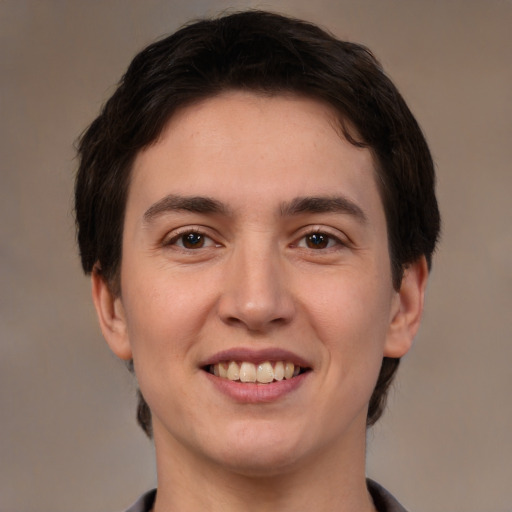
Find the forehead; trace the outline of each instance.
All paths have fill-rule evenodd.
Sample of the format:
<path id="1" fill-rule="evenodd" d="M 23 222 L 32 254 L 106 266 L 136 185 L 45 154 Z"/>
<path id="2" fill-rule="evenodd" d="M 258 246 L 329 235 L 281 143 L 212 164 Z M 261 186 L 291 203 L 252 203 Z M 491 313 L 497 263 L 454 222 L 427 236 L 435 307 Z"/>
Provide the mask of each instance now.
<path id="1" fill-rule="evenodd" d="M 134 206 L 135 198 L 140 207 L 166 194 L 199 195 L 212 196 L 235 206 L 246 206 L 254 201 L 262 205 L 271 200 L 290 201 L 297 197 L 309 195 L 334 195 L 340 190 L 355 202 L 374 202 L 376 208 L 382 207 L 376 187 L 374 160 L 370 151 L 350 144 L 342 135 L 337 112 L 331 107 L 319 101 L 294 95 L 267 95 L 235 91 L 231 91 L 183 108 L 174 114 L 156 142 L 139 153 L 135 159 L 127 207 Z"/>

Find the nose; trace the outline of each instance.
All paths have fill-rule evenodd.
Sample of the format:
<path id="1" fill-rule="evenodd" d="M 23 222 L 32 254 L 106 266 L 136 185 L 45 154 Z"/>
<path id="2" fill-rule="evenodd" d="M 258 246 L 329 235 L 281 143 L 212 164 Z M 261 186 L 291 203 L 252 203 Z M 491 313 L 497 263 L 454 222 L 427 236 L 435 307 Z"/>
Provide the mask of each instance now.
<path id="1" fill-rule="evenodd" d="M 223 322 L 231 325 L 243 327 L 252 332 L 266 332 L 280 325 L 286 325 L 292 320 L 295 313 L 295 305 L 290 289 L 291 283 L 285 268 L 285 263 L 276 250 L 263 244 L 248 244 L 233 251 L 226 270 L 226 277 L 218 305 L 218 313 Z"/>

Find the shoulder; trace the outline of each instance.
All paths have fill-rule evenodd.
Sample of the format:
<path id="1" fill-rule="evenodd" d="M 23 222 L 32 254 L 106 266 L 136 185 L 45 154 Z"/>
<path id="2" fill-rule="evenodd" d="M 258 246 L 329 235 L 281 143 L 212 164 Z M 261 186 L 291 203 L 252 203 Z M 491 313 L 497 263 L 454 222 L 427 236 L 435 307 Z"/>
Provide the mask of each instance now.
<path id="1" fill-rule="evenodd" d="M 149 512 L 153 506 L 155 500 L 156 494 L 156 489 L 152 489 L 154 490 L 149 491 L 141 496 L 132 506 L 124 512 Z"/>
<path id="2" fill-rule="evenodd" d="M 385 489 L 377 483 L 367 478 L 367 486 L 370 493 L 374 502 L 376 508 L 378 512 L 407 512 L 405 508 Z"/>

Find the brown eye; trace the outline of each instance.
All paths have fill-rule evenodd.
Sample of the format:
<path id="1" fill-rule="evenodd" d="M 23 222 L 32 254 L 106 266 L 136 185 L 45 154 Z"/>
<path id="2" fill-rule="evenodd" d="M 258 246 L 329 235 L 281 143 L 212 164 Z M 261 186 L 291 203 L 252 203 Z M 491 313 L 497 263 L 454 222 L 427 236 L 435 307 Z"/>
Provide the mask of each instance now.
<path id="1" fill-rule="evenodd" d="M 191 254 L 196 251 L 200 254 L 204 254 L 202 250 L 205 250 L 222 247 L 222 244 L 218 244 L 213 238 L 194 228 L 190 228 L 189 230 L 185 229 L 182 230 L 173 234 L 169 234 L 167 239 L 163 239 L 161 243 L 164 248 L 179 250 L 183 252 Z"/>
<path id="2" fill-rule="evenodd" d="M 187 249 L 196 249 L 204 247 L 205 243 L 205 236 L 199 233 L 192 232 L 182 235 L 178 241 L 182 244 L 177 244 Z"/>
<path id="3" fill-rule="evenodd" d="M 324 233 L 313 233 L 305 237 L 305 242 L 307 247 L 311 249 L 324 249 L 328 247 L 332 244 L 332 238 Z"/>

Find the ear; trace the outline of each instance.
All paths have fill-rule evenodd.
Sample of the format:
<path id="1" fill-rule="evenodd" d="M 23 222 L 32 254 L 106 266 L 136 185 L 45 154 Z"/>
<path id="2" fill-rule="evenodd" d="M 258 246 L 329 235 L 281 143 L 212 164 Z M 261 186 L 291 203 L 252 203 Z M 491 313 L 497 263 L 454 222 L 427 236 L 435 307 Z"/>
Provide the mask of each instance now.
<path id="1" fill-rule="evenodd" d="M 399 358 L 406 354 L 412 346 L 413 340 L 418 330 L 422 315 L 424 301 L 424 297 L 428 276 L 428 268 L 426 260 L 423 255 L 419 260 L 409 265 L 405 270 L 399 291 L 395 293 L 390 324 L 384 350 L 384 356 L 392 358 Z"/>
<path id="2" fill-rule="evenodd" d="M 128 335 L 124 309 L 120 297 L 113 294 L 108 284 L 103 277 L 98 267 L 96 265 L 93 270 L 91 278 L 92 282 L 92 296 L 101 329 L 104 337 L 111 350 L 120 358 L 124 360 L 128 360 L 132 358 L 132 353 Z"/>

